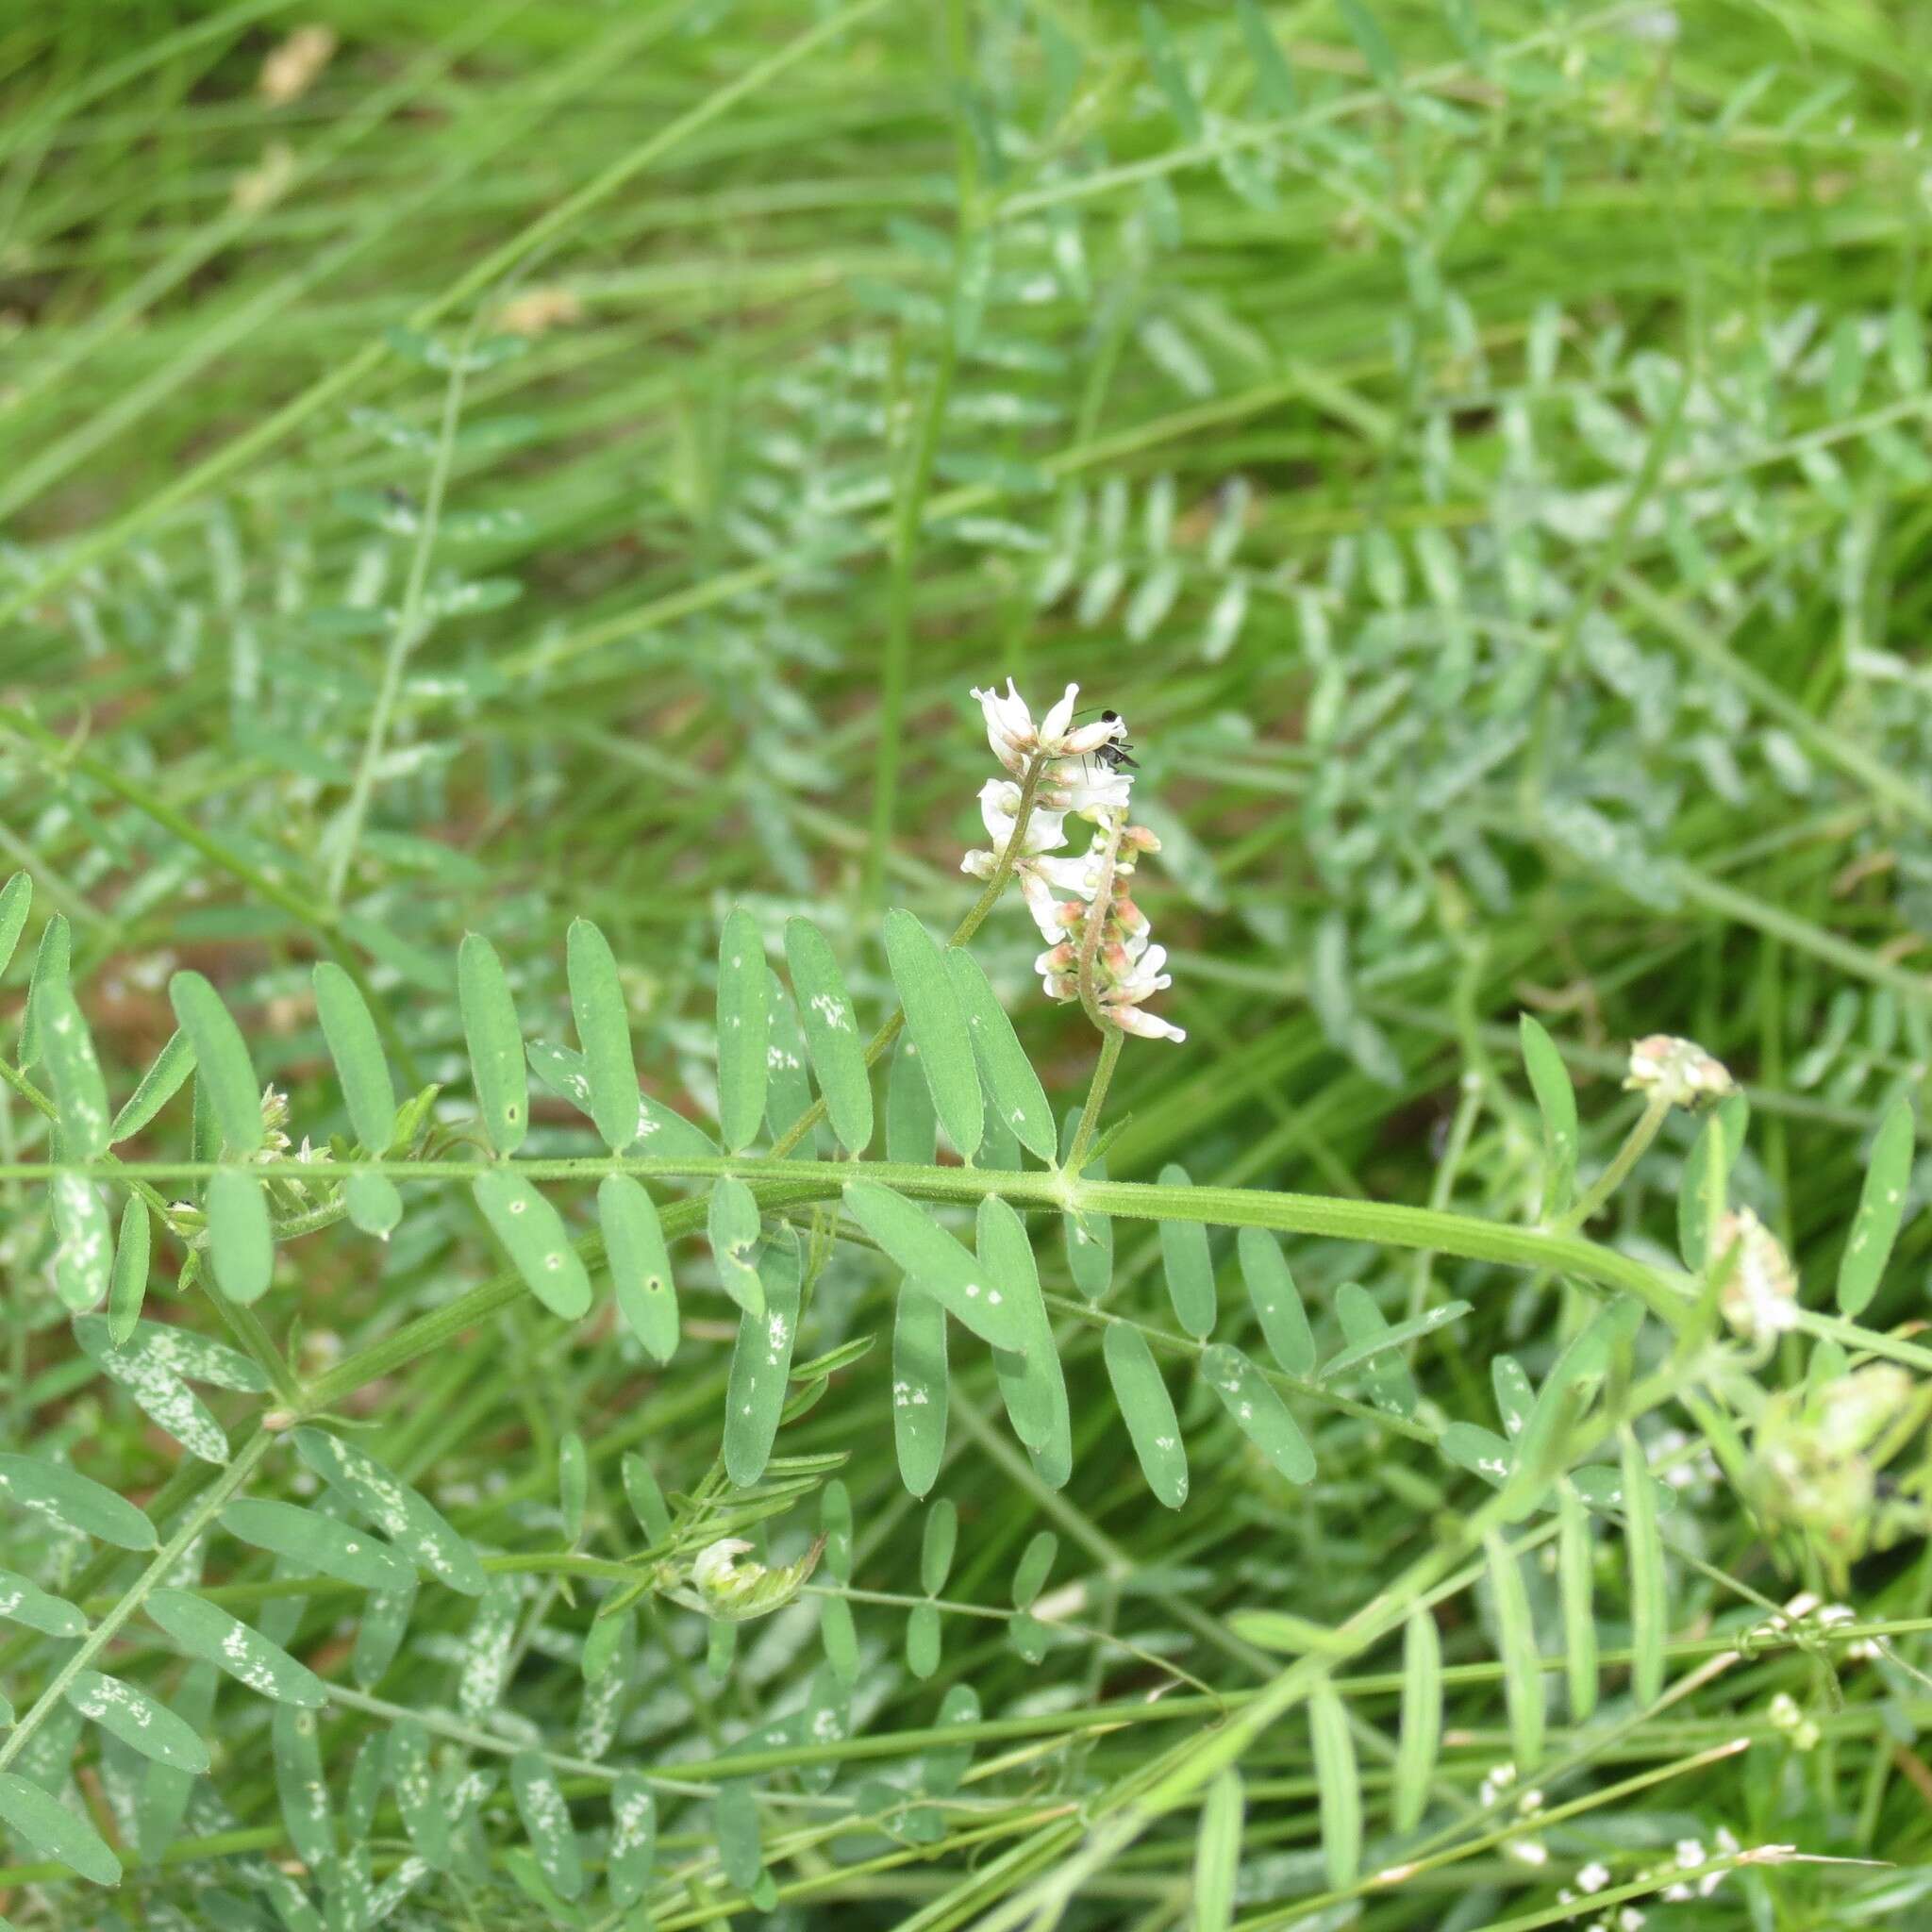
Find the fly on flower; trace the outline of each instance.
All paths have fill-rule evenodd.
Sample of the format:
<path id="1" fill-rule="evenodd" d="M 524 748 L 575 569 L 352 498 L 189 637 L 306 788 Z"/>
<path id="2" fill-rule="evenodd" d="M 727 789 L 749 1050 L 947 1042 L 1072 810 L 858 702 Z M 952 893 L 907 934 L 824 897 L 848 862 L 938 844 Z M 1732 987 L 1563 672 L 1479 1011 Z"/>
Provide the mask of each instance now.
<path id="1" fill-rule="evenodd" d="M 980 791 L 982 818 L 993 849 L 967 853 L 961 870 L 986 880 L 1010 868 L 1047 947 L 1035 961 L 1049 997 L 1081 1004 L 1097 1024 L 1151 1038 L 1184 1040 L 1184 1031 L 1143 1009 L 1143 1001 L 1171 983 L 1164 948 L 1150 944 L 1149 922 L 1130 897 L 1130 882 L 1140 854 L 1160 849 L 1154 833 L 1127 822 L 1135 762 L 1124 721 L 1111 708 L 1091 723 L 1075 724 L 1074 684 L 1038 724 L 1009 678 L 1007 693 L 976 690 L 992 751 L 1011 778 L 991 780 Z M 1052 856 L 1068 843 L 1064 822 L 1074 814 L 1096 826 L 1085 854 L 1074 858 Z"/>

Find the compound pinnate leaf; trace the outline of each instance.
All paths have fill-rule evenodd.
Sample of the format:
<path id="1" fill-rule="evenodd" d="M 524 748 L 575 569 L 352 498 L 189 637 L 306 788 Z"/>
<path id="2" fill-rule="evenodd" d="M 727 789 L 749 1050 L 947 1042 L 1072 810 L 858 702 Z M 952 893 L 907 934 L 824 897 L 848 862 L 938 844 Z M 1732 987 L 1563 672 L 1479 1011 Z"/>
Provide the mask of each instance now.
<path id="1" fill-rule="evenodd" d="M 1234 1422 L 1283 1476 L 1295 1484 L 1305 1484 L 1313 1478 L 1315 1460 L 1303 1435 L 1280 1398 L 1257 1367 L 1239 1349 L 1218 1343 L 1203 1351 L 1200 1369 Z"/>
<path id="2" fill-rule="evenodd" d="M 258 1176 L 243 1167 L 222 1167 L 209 1178 L 207 1192 L 208 1248 L 215 1282 L 227 1299 L 245 1306 L 258 1300 L 270 1287 L 274 1269 L 274 1238 L 266 1190 Z"/>
<path id="3" fill-rule="evenodd" d="M 727 916 L 722 931 L 718 965 L 717 1009 L 720 1125 L 725 1149 L 735 1155 L 755 1140 L 764 1114 L 768 1074 L 769 1018 L 769 974 L 757 921 L 741 907 Z"/>
<path id="4" fill-rule="evenodd" d="M 198 972 L 185 970 L 175 973 L 169 983 L 170 998 L 182 1030 L 188 1035 L 194 1054 L 197 1079 L 205 1091 L 225 1148 L 230 1157 L 252 1155 L 262 1147 L 264 1136 L 259 1088 L 241 1031 L 212 984 Z"/>
<path id="5" fill-rule="evenodd" d="M 90 1670 L 78 1673 L 65 1687 L 64 1697 L 84 1716 L 151 1760 L 193 1773 L 206 1773 L 210 1765 L 207 1746 L 187 1723 L 139 1687 Z"/>
<path id="6" fill-rule="evenodd" d="M 525 1283 L 551 1312 L 565 1320 L 575 1320 L 587 1312 L 593 1297 L 590 1278 L 553 1204 L 525 1178 L 509 1168 L 497 1167 L 477 1174 L 472 1182 L 473 1195 Z"/>
<path id="7" fill-rule="evenodd" d="M 23 1505 L 71 1529 L 126 1549 L 138 1551 L 158 1547 L 154 1525 L 137 1507 L 104 1486 L 63 1466 L 15 1454 L 0 1454 L 0 1499 Z"/>
<path id="8" fill-rule="evenodd" d="M 291 1440 L 299 1458 L 408 1557 L 422 1574 L 469 1596 L 481 1595 L 488 1580 L 474 1551 L 429 1502 L 373 1457 L 323 1429 L 306 1425 L 292 1432 Z"/>
<path id="9" fill-rule="evenodd" d="M 901 1284 L 896 1300 L 892 1349 L 892 1418 L 895 1451 L 902 1480 L 910 1495 L 922 1498 L 930 1491 L 942 1459 L 948 1414 L 948 1374 L 944 1308 L 909 1278 Z"/>
<path id="10" fill-rule="evenodd" d="M 901 908 L 887 913 L 883 931 L 888 961 L 940 1124 L 961 1157 L 970 1159 L 979 1147 L 983 1132 L 984 1109 L 979 1076 L 967 1023 L 941 948 L 915 915 Z"/>
<path id="11" fill-rule="evenodd" d="M 853 1006 L 833 950 L 820 928 L 805 918 L 795 917 L 788 923 L 785 935 L 786 951 L 805 1041 L 835 1135 L 850 1154 L 859 1154 L 871 1141 L 874 1125 L 873 1091 Z"/>
<path id="12" fill-rule="evenodd" d="M 92 1882 L 107 1886 L 118 1885 L 122 1875 L 121 1862 L 85 1817 L 62 1805 L 31 1780 L 9 1772 L 0 1772 L 0 1819 L 32 1850 L 65 1866 Z"/>
<path id="13" fill-rule="evenodd" d="M 352 1127 L 359 1142 L 374 1155 L 385 1152 L 394 1132 L 396 1103 L 393 1084 L 376 1025 L 359 988 L 342 967 L 325 959 L 315 966 L 312 976 L 318 1014 L 328 1049 L 341 1079 Z"/>
<path id="14" fill-rule="evenodd" d="M 609 1174 L 600 1184 L 598 1193 L 599 1220 L 619 1310 L 634 1335 L 657 1362 L 669 1362 L 677 1346 L 680 1332 L 676 1292 L 658 1208 L 643 1186 L 628 1175 Z"/>
<path id="15" fill-rule="evenodd" d="M 723 1448 L 726 1472 L 733 1483 L 745 1488 L 759 1481 L 769 1461 L 785 1404 L 800 1310 L 802 1264 L 795 1235 L 770 1244 L 760 1263 L 764 1306 L 762 1314 L 742 1313 L 729 1369 Z"/>
<path id="16" fill-rule="evenodd" d="M 621 1153 L 638 1138 L 639 1091 L 627 1011 L 614 957 L 602 930 L 586 918 L 574 919 L 567 935 L 567 968 L 572 1008 L 591 1091 L 591 1112 L 599 1133 L 613 1153 Z"/>
<path id="17" fill-rule="evenodd" d="M 326 1688 L 315 1674 L 279 1646 L 218 1606 L 189 1591 L 165 1587 L 152 1591 L 145 1602 L 146 1615 L 192 1655 L 211 1662 L 247 1687 L 277 1701 L 308 1707 L 321 1707 L 327 1700 Z"/>
<path id="18" fill-rule="evenodd" d="M 412 1581 L 411 1566 L 384 1541 L 314 1510 L 276 1500 L 242 1498 L 225 1505 L 219 1518 L 224 1527 L 242 1541 L 282 1557 L 293 1563 L 368 1590 L 398 1591 Z"/>
<path id="19" fill-rule="evenodd" d="M 1909 1102 L 1901 1098 L 1889 1109 L 1874 1139 L 1857 1208 L 1840 1265 L 1837 1291 L 1838 1307 L 1846 1316 L 1857 1318 L 1874 1295 L 1898 1233 L 1910 1184 L 1914 1146 L 1914 1123 Z"/>
<path id="20" fill-rule="evenodd" d="M 978 1260 L 919 1207 L 874 1182 L 848 1182 L 843 1191 L 847 1210 L 895 1264 L 965 1326 L 996 1348 L 1011 1351 L 1024 1347 L 1026 1326 L 1023 1307 L 1008 1295 Z"/>
<path id="21" fill-rule="evenodd" d="M 1181 1508 L 1189 1492 L 1188 1460 L 1174 1404 L 1145 1338 L 1139 1329 L 1116 1320 L 1107 1327 L 1102 1349 L 1108 1378 L 1144 1477 L 1157 1499 L 1170 1508 Z"/>
<path id="22" fill-rule="evenodd" d="M 986 1094 L 993 1111 L 1027 1149 L 1048 1163 L 1055 1158 L 1058 1141 L 1053 1118 L 1042 1086 L 983 969 L 968 952 L 955 947 L 942 955 L 966 1023 Z"/>
<path id="23" fill-rule="evenodd" d="M 1265 1229 L 1246 1226 L 1238 1232 L 1237 1246 L 1242 1276 L 1270 1350 L 1285 1374 L 1305 1379 L 1312 1374 L 1316 1364 L 1316 1347 L 1306 1309 L 1287 1261 L 1275 1238 Z"/>
<path id="24" fill-rule="evenodd" d="M 513 1155 L 525 1138 L 529 1110 L 525 1045 L 512 996 L 499 957 L 489 940 L 473 932 L 462 941 L 458 955 L 458 991 L 463 1027 L 481 1115 L 491 1145 L 501 1156 Z"/>

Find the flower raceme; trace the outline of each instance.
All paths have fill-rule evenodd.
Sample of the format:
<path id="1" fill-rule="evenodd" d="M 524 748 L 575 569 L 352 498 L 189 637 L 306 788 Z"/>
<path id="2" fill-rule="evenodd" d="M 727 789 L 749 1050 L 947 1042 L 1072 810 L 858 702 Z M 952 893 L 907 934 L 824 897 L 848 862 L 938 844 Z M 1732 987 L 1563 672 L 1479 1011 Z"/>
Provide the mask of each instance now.
<path id="1" fill-rule="evenodd" d="M 1038 724 L 1009 678 L 1006 693 L 976 690 L 992 751 L 1010 777 L 991 779 L 978 795 L 991 849 L 967 853 L 961 870 L 983 880 L 993 876 L 1006 854 L 1046 947 L 1035 961 L 1049 997 L 1083 1005 L 1097 1024 L 1149 1038 L 1184 1040 L 1184 1031 L 1142 1008 L 1145 999 L 1171 984 L 1164 948 L 1150 943 L 1149 923 L 1130 895 L 1131 879 L 1140 855 L 1160 849 L 1154 833 L 1127 822 L 1133 774 L 1121 768 L 1126 725 L 1111 713 L 1091 724 L 1073 723 L 1078 687 L 1072 684 Z M 1064 824 L 1069 815 L 1086 819 L 1095 827 L 1085 854 L 1055 857 L 1069 842 Z"/>

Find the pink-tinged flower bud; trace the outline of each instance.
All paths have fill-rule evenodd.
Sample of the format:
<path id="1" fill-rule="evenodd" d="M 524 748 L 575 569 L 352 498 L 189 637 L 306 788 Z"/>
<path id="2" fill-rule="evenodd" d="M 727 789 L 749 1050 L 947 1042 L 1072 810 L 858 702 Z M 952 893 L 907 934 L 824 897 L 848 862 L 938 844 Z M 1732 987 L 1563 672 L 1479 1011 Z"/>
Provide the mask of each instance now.
<path id="1" fill-rule="evenodd" d="M 1735 1080 L 1722 1063 L 1693 1041 L 1660 1034 L 1636 1041 L 1631 1049 L 1626 1089 L 1655 1094 L 1669 1105 L 1689 1108 L 1702 1102 L 1724 1099 L 1738 1091 Z"/>

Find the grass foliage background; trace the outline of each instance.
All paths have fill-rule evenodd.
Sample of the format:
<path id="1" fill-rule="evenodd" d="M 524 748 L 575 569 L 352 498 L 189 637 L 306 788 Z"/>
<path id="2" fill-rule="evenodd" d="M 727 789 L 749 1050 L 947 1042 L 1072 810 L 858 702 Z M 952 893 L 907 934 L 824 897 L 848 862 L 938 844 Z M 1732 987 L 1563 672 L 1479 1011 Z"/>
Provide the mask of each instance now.
<path id="1" fill-rule="evenodd" d="M 1 998 L 5 1447 L 68 1460 L 158 1513 L 184 1492 L 176 1442 L 77 1346 L 48 1285 L 45 1189 L 11 1170 L 52 1158 L 12 1026 L 44 913 L 72 926 L 73 976 L 118 1105 L 173 1031 L 168 975 L 208 973 L 242 1021 L 257 1071 L 317 1147 L 350 1127 L 309 991 L 319 957 L 352 961 L 387 1014 L 403 1089 L 442 1082 L 451 1158 L 475 1159 L 453 959 L 481 930 L 505 958 L 526 1031 L 561 1041 L 566 930 L 596 922 L 619 963 L 644 1091 L 708 1125 L 718 1095 L 712 1007 L 719 926 L 735 905 L 775 944 L 787 914 L 829 934 L 868 1026 L 892 1009 L 878 917 L 952 929 L 974 889 L 956 872 L 990 766 L 969 687 L 1012 676 L 1041 708 L 1068 680 L 1129 719 L 1162 851 L 1138 880 L 1174 976 L 1185 1047 L 1127 1042 L 1113 1180 L 1202 1183 L 1538 1221 L 1543 1132 L 1516 1050 L 1518 1012 L 1538 1015 L 1575 1081 L 1593 1176 L 1641 1110 L 1620 1086 L 1628 1041 L 1689 1036 L 1750 1084 L 1732 1190 L 1787 1243 L 1815 1310 L 1828 1304 L 1878 1121 L 1924 1097 L 1932 1008 L 1931 14 L 1906 0 L 1304 0 L 1266 10 L 950 0 L 936 7 L 417 1 L 314 8 L 341 39 L 300 97 L 264 97 L 263 57 L 310 17 L 275 0 L 20 9 L 0 23 L 0 855 L 34 876 L 35 914 Z M 1834 1591 L 1889 1652 L 1863 1663 L 1810 1630 L 1739 1644 L 1817 1561 L 1773 1541 L 1726 1449 L 1716 1401 L 1657 1393 L 1634 1453 L 1670 1474 L 1667 1654 L 1675 1695 L 1635 1701 L 1621 1531 L 1598 1524 L 1591 1612 L 1604 1704 L 1581 1719 L 1557 1690 L 1578 1639 L 1555 1566 L 1557 1519 L 1512 1567 L 1444 1600 L 1445 1710 L 1419 1851 L 1390 1821 L 1402 1643 L 1351 1657 L 1247 1747 L 1231 1784 L 1135 1814 L 1181 1734 L 1212 1725 L 1284 1667 L 1240 1614 L 1339 1624 L 1490 1492 L 1443 1455 L 1451 1423 L 1495 1425 L 1491 1362 L 1541 1378 L 1593 1307 L 1575 1277 L 1367 1240 L 1300 1239 L 1286 1247 L 1326 1358 L 1359 1282 L 1391 1322 L 1456 1298 L 1471 1309 L 1405 1350 L 1410 1395 L 1364 1384 L 1291 1397 L 1319 1473 L 1281 1478 L 1183 1357 L 1164 1354 L 1192 1468 L 1179 1511 L 1150 1507 L 1056 1218 L 1032 1218 L 1073 1403 L 1074 1467 L 1051 1490 L 1012 1441 L 984 1352 L 958 1361 L 935 1491 L 958 1512 L 949 1572 L 890 1429 L 891 1270 L 841 1244 L 815 1290 L 800 1357 L 879 1336 L 783 1434 L 781 1453 L 844 1456 L 857 1661 L 849 1691 L 827 1677 L 818 1594 L 739 1628 L 652 1597 L 608 1712 L 586 1717 L 581 1652 L 596 1597 L 584 1577 L 507 1573 L 484 1604 L 424 1590 L 391 1663 L 352 1666 L 360 1598 L 280 1589 L 234 1541 L 196 1547 L 202 1576 L 340 1689 L 310 1740 L 225 1683 L 205 1732 L 216 1769 L 151 1845 L 139 1824 L 143 1762 L 101 1745 L 75 1709 L 13 1765 L 121 1843 L 114 1893 L 87 1889 L 15 1840 L 0 1906 L 21 1926 L 309 1924 L 264 1862 L 291 1853 L 285 1792 L 308 1748 L 331 1796 L 337 1876 L 305 1907 L 352 1926 L 644 1924 L 599 1890 L 612 1770 L 669 1779 L 647 1902 L 660 1928 L 749 1915 L 748 1817 L 774 1924 L 1478 1927 L 1589 1921 L 1581 1872 L 1681 1926 L 1847 1927 L 1932 1911 L 1923 1634 L 1932 1600 L 1907 1478 L 1903 1542 Z M 702 1244 L 674 1250 L 686 1309 L 679 1355 L 659 1371 L 607 1305 L 568 1325 L 520 1295 L 444 1345 L 343 1391 L 353 1440 L 441 1507 L 475 1548 L 621 1560 L 649 1541 L 625 1501 L 623 1457 L 692 1491 L 717 1457 L 734 1327 Z M 306 1381 L 501 1269 L 466 1189 L 421 1178 L 386 1245 L 337 1225 L 280 1248 L 262 1325 Z M 1093 1065 L 1087 1023 L 1039 997 L 1029 923 L 1005 903 L 973 941 L 1058 1108 L 1077 1106 Z M 452 1783 L 484 1771 L 466 1857 L 405 1873 L 415 1842 L 382 1785 L 391 1724 L 429 1721 Z M 1675 1268 L 1677 1198 L 1698 1123 L 1677 1114 L 1592 1228 L 1644 1265 Z M 1737 1872 L 1708 1896 L 1661 1903 L 1645 1874 L 1724 1827 L 1743 1844 L 1890 1862 Z M 6 1563 L 109 1608 L 139 1567 L 13 1513 Z M 549 1842 L 503 1773 L 548 1762 L 593 1868 L 575 1904 L 525 1840 Z M 1173 1337 L 1158 1231 L 1120 1218 L 1106 1307 Z M 1550 1682 L 1542 1827 L 1489 1776 L 1525 1743 L 1522 1684 Z M 1918 1320 L 1928 1235 L 1910 1218 L 1864 1317 L 1874 1334 Z M 114 1668 L 172 1700 L 199 1696 L 156 1630 L 130 1624 Z M 158 1229 L 149 1312 L 221 1333 Z M 59 1657 L 30 1630 L 0 1642 L 0 1686 L 25 1710 Z M 1260 1352 L 1232 1240 L 1218 1229 L 1220 1339 Z M 525 1153 L 597 1154 L 590 1124 L 541 1096 Z M 819 1476 L 772 1521 L 773 1550 L 796 1557 L 820 1523 Z M 1041 1531 L 1058 1540 L 1041 1620 L 1009 1588 Z M 1768 1391 L 1819 1372 L 1792 1334 L 1753 1364 Z M 184 1102 L 132 1158 L 188 1158 Z M 239 1441 L 263 1398 L 210 1394 Z M 288 1458 L 250 1493 L 297 1496 Z"/>

